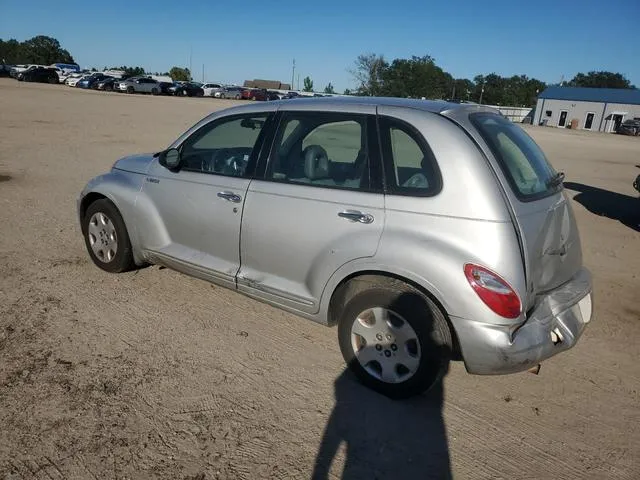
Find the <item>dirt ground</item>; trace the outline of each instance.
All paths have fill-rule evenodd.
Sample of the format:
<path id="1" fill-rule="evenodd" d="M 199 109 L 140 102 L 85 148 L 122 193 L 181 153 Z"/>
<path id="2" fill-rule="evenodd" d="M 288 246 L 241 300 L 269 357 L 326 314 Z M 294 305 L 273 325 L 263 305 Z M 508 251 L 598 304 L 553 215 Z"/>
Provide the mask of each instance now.
<path id="1" fill-rule="evenodd" d="M 538 376 L 526 373 L 499 377 L 468 376 L 461 363 L 452 364 L 443 388 L 409 402 L 392 402 L 359 386 L 344 369 L 335 331 L 298 318 L 210 284 L 156 266 L 114 276 L 91 265 L 76 220 L 75 198 L 90 177 L 108 170 L 120 155 L 161 149 L 208 112 L 232 103 L 211 99 L 164 98 L 103 93 L 2 79 L 0 83 L 0 479 L 203 479 L 324 478 L 403 479 L 452 477 L 463 479 L 640 479 L 640 370 L 638 363 L 640 332 L 640 234 L 637 222 L 640 205 L 631 183 L 640 170 L 640 138 L 544 128 L 528 128 L 558 169 L 565 171 L 581 232 L 585 262 L 595 276 L 595 318 L 575 348 L 544 363 Z"/>

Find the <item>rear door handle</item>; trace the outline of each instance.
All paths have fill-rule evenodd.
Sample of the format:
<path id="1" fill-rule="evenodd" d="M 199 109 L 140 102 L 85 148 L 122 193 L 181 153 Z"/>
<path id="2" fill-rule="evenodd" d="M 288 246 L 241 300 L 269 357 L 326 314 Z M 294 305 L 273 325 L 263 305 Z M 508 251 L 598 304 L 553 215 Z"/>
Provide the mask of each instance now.
<path id="1" fill-rule="evenodd" d="M 218 192 L 217 196 L 226 200 L 234 203 L 238 203 L 240 202 L 242 198 L 238 195 L 232 192 L 226 191 L 221 191 L 223 192 Z"/>
<path id="2" fill-rule="evenodd" d="M 347 219 L 353 222 L 357 222 L 366 224 L 370 224 L 374 221 L 374 217 L 372 215 L 358 211 L 354 210 L 345 210 L 338 213 L 339 217 Z"/>

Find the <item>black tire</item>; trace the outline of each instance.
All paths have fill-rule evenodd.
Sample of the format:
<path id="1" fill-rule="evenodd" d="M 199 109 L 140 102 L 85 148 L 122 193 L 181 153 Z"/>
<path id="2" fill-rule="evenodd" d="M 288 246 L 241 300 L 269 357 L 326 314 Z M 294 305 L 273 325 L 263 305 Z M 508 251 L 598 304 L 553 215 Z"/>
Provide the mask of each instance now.
<path id="1" fill-rule="evenodd" d="M 110 273 L 118 273 L 128 271 L 134 267 L 134 263 L 131 244 L 125 224 L 118 210 L 112 202 L 106 199 L 101 199 L 94 202 L 88 207 L 82 222 L 82 229 L 85 240 L 85 244 L 90 257 L 96 266 Z M 114 257 L 109 261 L 104 261 L 95 254 L 91 246 L 89 231 L 89 223 L 95 213 L 102 213 L 110 220 L 114 227 L 117 240 L 117 248 Z"/>
<path id="2" fill-rule="evenodd" d="M 58 84 L 59 82 L 58 78 L 56 77 L 49 77 L 48 82 L 50 84 Z"/>
<path id="3" fill-rule="evenodd" d="M 107 91 L 113 91 L 113 87 L 110 85 L 105 85 L 104 90 Z"/>
<path id="4" fill-rule="evenodd" d="M 158 95 L 158 91 L 157 88 L 153 88 L 151 92 L 153 96 L 154 95 Z"/>
<path id="5" fill-rule="evenodd" d="M 129 94 L 133 94 L 135 90 L 134 89 L 132 86 L 128 86 L 126 90 L 127 93 Z"/>
<path id="6" fill-rule="evenodd" d="M 417 289 L 399 280 L 384 277 L 366 276 L 351 281 L 347 288 L 344 305 L 339 315 L 338 332 L 340 348 L 348 367 L 364 385 L 388 397 L 395 399 L 403 399 L 420 394 L 428 390 L 446 374 L 452 354 L 452 338 L 448 323 L 439 307 L 426 295 Z M 374 376 L 365 369 L 357 359 L 352 343 L 351 329 L 360 314 L 373 307 L 381 307 L 393 312 L 407 322 L 415 332 L 421 355 L 415 372 L 405 380 L 395 383 L 388 383 Z M 401 348 L 407 348 L 407 344 L 388 349 L 381 345 L 361 347 L 376 349 L 375 355 L 388 357 Z M 395 367 L 397 373 L 400 364 Z"/>

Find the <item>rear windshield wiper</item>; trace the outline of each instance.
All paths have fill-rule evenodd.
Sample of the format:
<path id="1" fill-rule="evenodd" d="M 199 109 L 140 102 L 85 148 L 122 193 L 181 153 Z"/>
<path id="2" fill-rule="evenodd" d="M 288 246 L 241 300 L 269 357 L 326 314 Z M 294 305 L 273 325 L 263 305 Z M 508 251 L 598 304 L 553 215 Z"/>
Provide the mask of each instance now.
<path id="1" fill-rule="evenodd" d="M 553 188 L 557 187 L 563 183 L 565 176 L 564 172 L 559 172 L 554 175 L 554 176 L 547 180 L 546 184 L 548 188 Z"/>

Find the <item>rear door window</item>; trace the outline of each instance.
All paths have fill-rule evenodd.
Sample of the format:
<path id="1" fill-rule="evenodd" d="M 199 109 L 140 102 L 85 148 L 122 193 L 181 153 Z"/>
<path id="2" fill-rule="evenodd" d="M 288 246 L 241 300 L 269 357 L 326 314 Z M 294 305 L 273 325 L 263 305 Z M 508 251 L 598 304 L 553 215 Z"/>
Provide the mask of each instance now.
<path id="1" fill-rule="evenodd" d="M 433 153 L 420 133 L 410 125 L 397 119 L 386 117 L 380 117 L 379 121 L 386 180 L 386 192 L 392 194 L 419 196 L 429 196 L 436 195 L 441 189 L 442 179 Z"/>
<path id="2" fill-rule="evenodd" d="M 487 144 L 498 161 L 514 192 L 520 199 L 525 201 L 538 199 L 552 194 L 563 187 L 561 183 L 556 181 L 557 173 L 549 163 L 542 150 L 524 130 L 509 120 L 499 115 L 490 113 L 477 113 L 469 115 L 471 121 Z"/>

